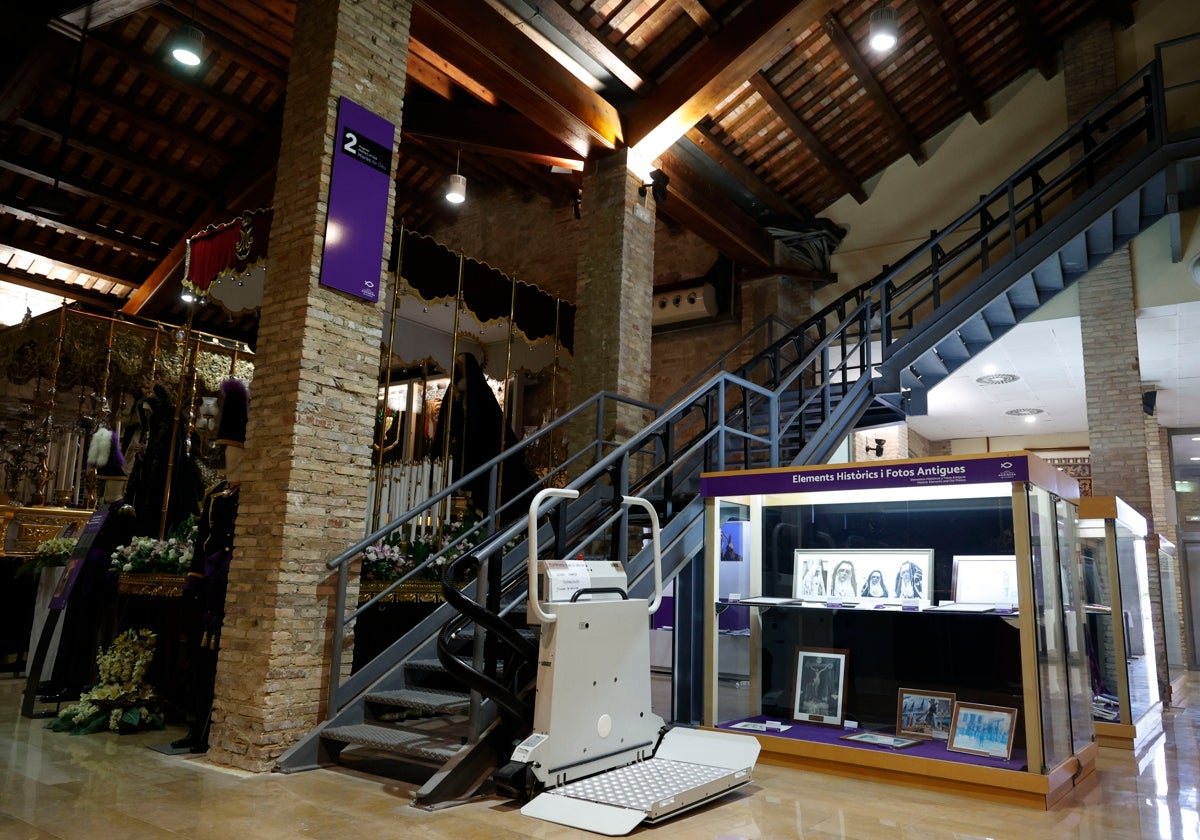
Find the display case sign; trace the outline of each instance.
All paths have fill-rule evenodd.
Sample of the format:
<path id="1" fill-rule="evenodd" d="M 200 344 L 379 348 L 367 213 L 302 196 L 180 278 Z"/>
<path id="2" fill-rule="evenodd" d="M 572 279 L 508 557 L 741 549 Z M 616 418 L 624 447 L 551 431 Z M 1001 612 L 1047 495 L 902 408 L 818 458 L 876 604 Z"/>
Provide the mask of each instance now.
<path id="1" fill-rule="evenodd" d="M 392 153 L 395 129 L 393 124 L 343 96 L 339 102 L 320 284 L 371 301 L 378 301 L 388 209 Z"/>
<path id="2" fill-rule="evenodd" d="M 754 494 L 918 487 L 1024 481 L 1030 480 L 1028 459 L 1023 456 L 996 456 L 957 460 L 911 461 L 758 471 L 734 472 L 701 476 L 701 494 L 706 497 Z"/>

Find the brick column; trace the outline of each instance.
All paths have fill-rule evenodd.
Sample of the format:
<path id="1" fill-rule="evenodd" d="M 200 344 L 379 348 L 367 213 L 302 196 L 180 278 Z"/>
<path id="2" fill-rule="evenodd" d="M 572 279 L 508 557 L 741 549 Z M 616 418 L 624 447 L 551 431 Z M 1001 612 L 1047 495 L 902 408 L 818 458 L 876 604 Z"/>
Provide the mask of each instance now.
<path id="1" fill-rule="evenodd" d="M 329 0 L 307 0 L 298 4 L 274 203 L 275 207 L 245 453 L 247 480 L 243 483 L 218 670 L 209 760 L 250 771 L 269 771 L 277 757 L 319 721 L 327 692 L 330 632 L 334 622 L 334 588 L 324 562 L 363 535 L 383 316 L 382 307 L 318 285 L 339 97 L 345 96 L 396 124 L 397 141 L 406 73 L 411 0 L 385 0 L 370 4 Z M 381 246 L 379 274 L 382 286 L 389 241 Z"/>
<path id="2" fill-rule="evenodd" d="M 1144 516 L 1153 531 L 1156 512 L 1152 503 L 1149 428 L 1142 409 L 1142 393 L 1138 357 L 1136 314 L 1129 249 L 1124 247 L 1095 268 L 1079 284 L 1080 311 L 1093 485 L 1093 495 L 1118 495 Z M 1064 71 L 1068 120 L 1073 123 L 1117 89 L 1115 46 L 1111 25 L 1107 20 L 1097 20 L 1069 37 L 1064 47 Z M 1166 698 L 1166 655 L 1158 556 L 1146 557 L 1152 604 L 1153 644 L 1159 672 L 1160 694 Z"/>
<path id="3" fill-rule="evenodd" d="M 584 179 L 583 219 L 585 226 L 577 273 L 574 370 L 571 388 L 572 402 L 577 403 L 603 390 L 642 400 L 650 398 L 651 329 L 655 216 L 655 201 L 648 191 L 645 197 L 639 195 L 640 178 L 627 169 L 627 150 L 591 163 Z M 607 433 L 622 441 L 643 427 L 646 417 L 641 411 L 629 411 L 610 418 Z"/>

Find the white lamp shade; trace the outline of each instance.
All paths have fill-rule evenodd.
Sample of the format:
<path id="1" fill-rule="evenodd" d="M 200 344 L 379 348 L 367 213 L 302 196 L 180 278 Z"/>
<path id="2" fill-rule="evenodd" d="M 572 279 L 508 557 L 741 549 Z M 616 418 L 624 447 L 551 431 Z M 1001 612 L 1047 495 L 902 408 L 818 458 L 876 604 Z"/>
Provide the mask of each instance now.
<path id="1" fill-rule="evenodd" d="M 172 38 L 171 51 L 172 56 L 176 61 L 189 67 L 195 67 L 201 63 L 203 51 L 203 32 L 194 26 L 187 25 L 177 29 Z"/>
<path id="2" fill-rule="evenodd" d="M 449 186 L 446 195 L 446 200 L 456 204 L 465 202 L 466 193 L 466 177 L 460 174 L 456 173 L 450 176 Z"/>
<path id="3" fill-rule="evenodd" d="M 898 16 L 896 10 L 889 7 L 881 7 L 873 11 L 870 16 L 870 27 L 869 44 L 872 49 L 878 52 L 886 52 L 890 50 L 896 45 L 898 37 Z"/>

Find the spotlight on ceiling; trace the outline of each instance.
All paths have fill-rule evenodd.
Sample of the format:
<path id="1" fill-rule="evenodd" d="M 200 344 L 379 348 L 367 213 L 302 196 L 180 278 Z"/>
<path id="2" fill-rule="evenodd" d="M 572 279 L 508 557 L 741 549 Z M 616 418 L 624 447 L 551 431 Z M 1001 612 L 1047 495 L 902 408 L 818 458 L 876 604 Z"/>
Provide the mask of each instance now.
<path id="1" fill-rule="evenodd" d="M 188 67 L 196 67 L 201 63 L 203 52 L 203 32 L 192 24 L 187 24 L 176 29 L 171 40 L 171 55 L 178 62 Z"/>
<path id="2" fill-rule="evenodd" d="M 875 9 L 870 16 L 870 27 L 869 44 L 872 49 L 878 52 L 888 52 L 896 45 L 898 38 L 898 15 L 895 9 L 886 6 Z"/>

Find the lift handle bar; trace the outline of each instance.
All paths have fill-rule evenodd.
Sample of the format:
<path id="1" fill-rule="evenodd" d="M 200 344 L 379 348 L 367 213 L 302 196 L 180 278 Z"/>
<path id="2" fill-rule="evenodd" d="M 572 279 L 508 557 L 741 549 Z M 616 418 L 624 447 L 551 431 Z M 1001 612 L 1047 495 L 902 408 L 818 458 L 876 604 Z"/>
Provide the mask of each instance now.
<path id="1" fill-rule="evenodd" d="M 533 612 L 544 625 L 557 621 L 557 614 L 543 611 L 537 591 L 537 560 L 538 556 L 537 525 L 541 503 L 548 498 L 571 499 L 579 498 L 578 490 L 551 487 L 543 489 L 536 494 L 530 504 L 528 519 L 527 544 L 528 552 L 527 563 L 528 585 L 528 596 Z M 660 605 L 662 594 L 660 524 L 657 512 L 647 500 L 633 496 L 622 496 L 623 505 L 634 505 L 644 508 L 650 516 L 654 569 L 654 596 L 648 606 L 648 613 L 653 615 Z"/>

